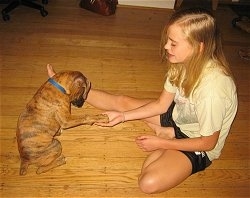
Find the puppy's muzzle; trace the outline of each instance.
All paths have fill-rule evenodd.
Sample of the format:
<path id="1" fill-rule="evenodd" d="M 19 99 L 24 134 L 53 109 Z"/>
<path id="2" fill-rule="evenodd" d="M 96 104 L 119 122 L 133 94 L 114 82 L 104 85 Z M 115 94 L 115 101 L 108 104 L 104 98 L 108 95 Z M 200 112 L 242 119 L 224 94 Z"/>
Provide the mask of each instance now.
<path id="1" fill-rule="evenodd" d="M 85 101 L 83 98 L 84 97 L 79 97 L 81 98 L 76 99 L 71 102 L 73 106 L 74 105 L 76 107 L 81 108 L 83 105 Z"/>

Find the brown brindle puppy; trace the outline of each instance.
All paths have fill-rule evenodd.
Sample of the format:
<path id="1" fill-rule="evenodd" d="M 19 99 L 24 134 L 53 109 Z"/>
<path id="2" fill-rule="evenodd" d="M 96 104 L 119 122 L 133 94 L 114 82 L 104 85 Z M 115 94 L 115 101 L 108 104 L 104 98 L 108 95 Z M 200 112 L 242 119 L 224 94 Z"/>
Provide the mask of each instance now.
<path id="1" fill-rule="evenodd" d="M 103 115 L 80 115 L 82 116 L 71 115 L 71 104 L 77 107 L 82 107 L 85 100 L 90 89 L 90 83 L 84 75 L 77 71 L 67 71 L 58 73 L 43 84 L 27 105 L 25 110 L 21 114 L 18 121 L 16 136 L 21 160 L 20 171 L 20 175 L 25 175 L 27 172 L 28 165 L 34 164 L 38 167 L 37 174 L 39 174 L 66 163 L 62 151 L 61 143 L 54 137 L 61 134 L 61 129 L 65 129 L 81 125 L 91 125 L 97 121 L 105 122 L 109 119 Z"/>

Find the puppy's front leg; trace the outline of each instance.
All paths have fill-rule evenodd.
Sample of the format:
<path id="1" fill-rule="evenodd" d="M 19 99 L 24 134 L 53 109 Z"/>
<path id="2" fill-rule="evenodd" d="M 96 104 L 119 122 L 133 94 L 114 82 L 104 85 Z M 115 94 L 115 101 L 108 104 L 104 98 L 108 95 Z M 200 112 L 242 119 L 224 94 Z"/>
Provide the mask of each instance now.
<path id="1" fill-rule="evenodd" d="M 95 115 L 81 115 L 83 116 L 72 115 L 69 113 L 65 113 L 67 114 L 60 112 L 62 113 L 57 112 L 56 114 L 56 118 L 59 123 L 61 127 L 61 128 L 65 129 L 75 127 L 81 125 L 92 125 L 96 122 L 98 121 L 101 122 L 108 122 L 108 116 L 106 115 L 101 114 Z"/>

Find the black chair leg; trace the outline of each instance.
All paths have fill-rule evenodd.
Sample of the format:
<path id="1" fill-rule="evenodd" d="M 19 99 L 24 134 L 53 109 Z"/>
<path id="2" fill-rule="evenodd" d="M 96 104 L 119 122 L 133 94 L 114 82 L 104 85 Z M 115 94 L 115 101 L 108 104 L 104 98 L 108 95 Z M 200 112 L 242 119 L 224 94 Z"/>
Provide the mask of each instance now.
<path id="1" fill-rule="evenodd" d="M 12 1 L 7 7 L 2 10 L 2 16 L 4 21 L 8 21 L 10 18 L 9 14 L 8 13 L 10 12 L 20 5 L 22 5 L 39 10 L 40 10 L 41 15 L 44 17 L 48 15 L 48 13 L 44 8 L 43 6 L 31 1 L 32 0 L 18 0 L 16 1 Z M 48 3 L 48 1 L 44 0 L 43 1 L 43 3 Z"/>
<path id="2" fill-rule="evenodd" d="M 39 10 L 40 10 L 44 7 L 40 5 L 33 2 L 34 1 L 26 0 L 21 0 L 21 4 L 25 6 Z"/>
<path id="3" fill-rule="evenodd" d="M 9 12 L 13 10 L 20 5 L 20 1 L 13 1 L 9 4 L 8 5 L 8 6 L 2 10 L 2 16 L 4 21 L 6 21 L 10 19 L 9 15 L 8 14 Z"/>
<path id="4" fill-rule="evenodd" d="M 29 0 L 23 0 L 21 1 L 22 3 L 21 4 L 26 6 L 32 8 L 39 10 L 40 10 L 41 15 L 44 17 L 48 15 L 48 13 L 44 8 L 43 6 L 35 3 Z"/>

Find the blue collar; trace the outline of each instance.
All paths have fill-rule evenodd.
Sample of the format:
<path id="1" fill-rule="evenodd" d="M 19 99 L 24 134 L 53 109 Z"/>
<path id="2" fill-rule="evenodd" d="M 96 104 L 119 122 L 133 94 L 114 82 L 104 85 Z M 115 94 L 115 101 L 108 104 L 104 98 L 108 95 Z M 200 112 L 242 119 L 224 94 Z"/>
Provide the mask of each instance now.
<path id="1" fill-rule="evenodd" d="M 49 78 L 48 81 L 55 87 L 63 93 L 66 94 L 66 90 L 53 79 L 51 78 Z"/>

